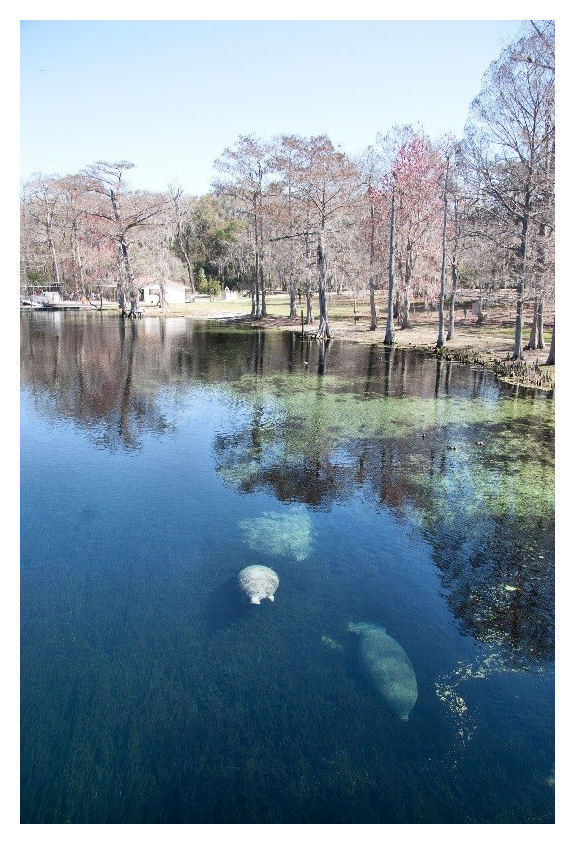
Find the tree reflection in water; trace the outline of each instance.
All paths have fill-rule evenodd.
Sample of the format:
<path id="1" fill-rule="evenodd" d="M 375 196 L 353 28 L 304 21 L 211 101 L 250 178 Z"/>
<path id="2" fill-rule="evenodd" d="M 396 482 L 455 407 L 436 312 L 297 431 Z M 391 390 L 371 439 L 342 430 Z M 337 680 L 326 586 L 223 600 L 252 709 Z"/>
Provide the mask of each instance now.
<path id="1" fill-rule="evenodd" d="M 553 493 L 553 406 L 549 398 L 511 389 L 484 373 L 402 349 L 315 343 L 292 334 L 268 335 L 264 332 L 159 320 L 128 323 L 98 314 L 75 316 L 28 314 L 21 319 L 22 383 L 47 414 L 73 420 L 99 445 L 108 449 L 139 449 L 144 433 L 167 434 L 175 423 L 159 408 L 158 394 L 167 388 L 187 392 L 194 383 L 214 384 L 248 409 L 248 423 L 231 418 L 214 442 L 216 469 L 245 494 L 264 488 L 282 502 L 294 501 L 324 511 L 360 491 L 373 506 L 388 509 L 418 530 L 429 543 L 451 609 L 463 633 L 501 648 L 507 665 L 517 667 L 553 658 L 554 520 Z"/>

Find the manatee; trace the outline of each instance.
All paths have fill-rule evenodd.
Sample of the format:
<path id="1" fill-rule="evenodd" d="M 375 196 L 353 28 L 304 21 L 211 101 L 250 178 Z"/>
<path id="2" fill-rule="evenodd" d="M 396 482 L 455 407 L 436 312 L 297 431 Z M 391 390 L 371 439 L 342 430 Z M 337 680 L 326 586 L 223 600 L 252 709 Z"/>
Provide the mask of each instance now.
<path id="1" fill-rule="evenodd" d="M 362 662 L 377 691 L 395 714 L 403 721 L 407 721 L 418 697 L 417 681 L 413 667 L 405 651 L 397 641 L 387 634 L 384 628 L 367 622 L 349 623 L 349 630 L 360 635 L 360 654 Z"/>
<path id="2" fill-rule="evenodd" d="M 243 569 L 239 574 L 238 578 L 241 590 L 245 594 L 252 604 L 260 604 L 262 599 L 268 598 L 270 601 L 274 601 L 274 594 L 278 587 L 279 583 L 279 578 L 276 572 L 266 566 L 258 565 L 253 565 Z"/>

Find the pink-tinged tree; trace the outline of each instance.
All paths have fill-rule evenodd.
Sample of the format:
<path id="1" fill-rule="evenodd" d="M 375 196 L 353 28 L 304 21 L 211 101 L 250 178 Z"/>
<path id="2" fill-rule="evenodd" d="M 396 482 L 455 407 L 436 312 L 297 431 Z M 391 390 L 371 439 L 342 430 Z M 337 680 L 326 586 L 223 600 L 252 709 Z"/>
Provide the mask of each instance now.
<path id="1" fill-rule="evenodd" d="M 393 170 L 395 177 L 395 251 L 398 280 L 397 295 L 397 308 L 400 328 L 409 328 L 414 275 L 422 255 L 437 254 L 442 216 L 442 202 L 441 189 L 437 187 L 444 169 L 440 153 L 432 146 L 428 138 L 422 134 L 412 133 L 410 138 L 403 143 L 394 161 Z"/>
<path id="2" fill-rule="evenodd" d="M 396 183 L 396 176 L 393 172 L 391 182 L 391 205 L 389 231 L 388 277 L 387 319 L 384 341 L 385 345 L 392 345 L 395 341 L 395 332 L 393 316 L 393 302 L 394 290 L 395 268 L 395 203 Z"/>
<path id="3" fill-rule="evenodd" d="M 89 265 L 90 256 L 89 237 L 90 228 L 89 221 L 89 212 L 96 210 L 96 205 L 89 180 L 82 174 L 70 174 L 58 180 L 58 184 L 61 194 L 61 201 L 63 216 L 63 226 L 66 233 L 69 253 L 66 264 L 68 270 L 67 275 L 73 287 L 73 293 L 75 297 L 88 295 L 86 270 Z"/>
<path id="4" fill-rule="evenodd" d="M 442 230 L 441 253 L 440 287 L 438 308 L 439 316 L 438 337 L 436 343 L 436 348 L 441 349 L 445 342 L 445 328 L 444 313 L 446 289 L 447 240 L 448 218 L 448 188 L 450 172 L 450 157 L 452 154 L 452 150 L 448 148 L 445 158 L 445 170 L 442 193 L 443 215 Z"/>

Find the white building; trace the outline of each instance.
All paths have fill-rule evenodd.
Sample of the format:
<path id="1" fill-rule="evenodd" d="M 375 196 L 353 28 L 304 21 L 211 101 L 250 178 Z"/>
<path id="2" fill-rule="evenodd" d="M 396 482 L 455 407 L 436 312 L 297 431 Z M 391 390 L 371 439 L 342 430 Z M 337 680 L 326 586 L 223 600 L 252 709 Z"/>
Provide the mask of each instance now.
<path id="1" fill-rule="evenodd" d="M 143 279 L 139 280 L 139 303 L 146 305 L 158 305 L 160 298 L 160 288 L 158 281 L 150 281 L 146 280 L 146 283 L 142 284 Z M 185 286 L 171 281 L 165 281 L 165 298 L 166 304 L 181 304 L 185 303 Z"/>
<path id="2" fill-rule="evenodd" d="M 33 294 L 30 298 L 31 302 L 42 305 L 53 305 L 61 302 L 62 298 L 60 293 L 56 291 L 45 291 L 40 294 Z"/>

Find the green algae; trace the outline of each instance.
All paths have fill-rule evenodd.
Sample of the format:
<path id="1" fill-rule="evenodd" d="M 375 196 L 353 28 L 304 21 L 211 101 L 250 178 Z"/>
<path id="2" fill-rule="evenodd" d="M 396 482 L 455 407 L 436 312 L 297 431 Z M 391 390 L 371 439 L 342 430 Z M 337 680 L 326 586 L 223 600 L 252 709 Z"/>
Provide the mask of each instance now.
<path id="1" fill-rule="evenodd" d="M 312 524 L 309 515 L 304 507 L 296 507 L 286 513 L 266 512 L 261 516 L 251 519 L 242 520 L 239 524 L 244 536 L 244 541 L 252 551 L 263 552 L 270 556 L 289 556 L 300 562 L 306 559 L 311 554 L 313 537 Z"/>

